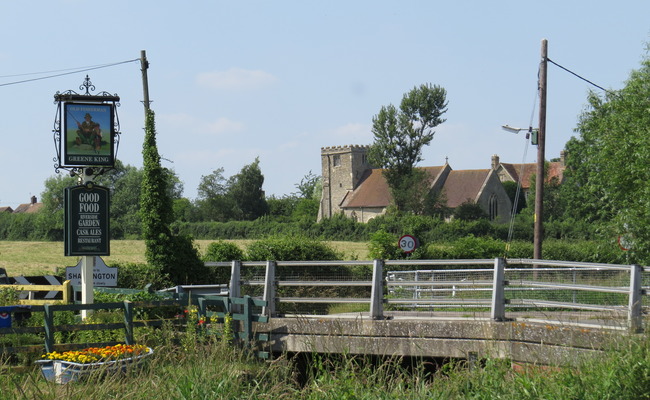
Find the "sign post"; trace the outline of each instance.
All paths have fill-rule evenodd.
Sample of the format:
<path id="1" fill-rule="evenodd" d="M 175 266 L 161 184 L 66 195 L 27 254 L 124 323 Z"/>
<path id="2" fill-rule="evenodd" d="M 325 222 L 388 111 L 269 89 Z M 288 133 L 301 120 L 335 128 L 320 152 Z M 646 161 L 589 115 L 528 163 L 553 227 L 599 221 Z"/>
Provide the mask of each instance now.
<path id="1" fill-rule="evenodd" d="M 109 216 L 109 188 L 93 185 L 92 178 L 100 175 L 114 167 L 119 140 L 119 119 L 116 114 L 120 98 L 105 91 L 97 95 L 90 94 L 96 89 L 87 75 L 84 83 L 79 87 L 86 90 L 86 94 L 79 94 L 71 90 L 56 93 L 54 97 L 58 105 L 55 121 L 54 137 L 57 153 L 55 168 L 57 174 L 61 168 L 70 170 L 71 176 L 79 176 L 79 185 L 65 189 L 65 216 L 64 239 L 65 256 L 81 256 L 80 265 L 82 304 L 90 304 L 94 303 L 93 288 L 93 276 L 96 256 L 110 255 Z M 89 314 L 89 310 L 82 310 L 81 317 L 85 319 Z"/>
<path id="2" fill-rule="evenodd" d="M 81 274 L 82 304 L 90 304 L 94 303 L 93 286 L 93 273 L 95 265 L 95 256 L 104 255 L 110 255 L 109 218 L 109 192 L 108 188 L 93 185 L 89 178 L 92 174 L 92 168 L 87 168 L 83 175 L 83 185 L 66 188 L 65 195 L 65 237 L 64 244 L 66 256 L 81 256 Z M 88 315 L 88 310 L 82 310 L 82 318 L 85 319 Z"/>

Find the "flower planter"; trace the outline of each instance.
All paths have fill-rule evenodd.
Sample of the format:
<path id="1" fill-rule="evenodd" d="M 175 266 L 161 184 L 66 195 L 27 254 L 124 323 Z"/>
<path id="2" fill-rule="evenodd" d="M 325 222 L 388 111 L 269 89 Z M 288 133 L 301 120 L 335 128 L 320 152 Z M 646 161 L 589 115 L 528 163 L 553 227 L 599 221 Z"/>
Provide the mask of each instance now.
<path id="1" fill-rule="evenodd" d="M 147 357 L 153 354 L 153 350 L 147 347 L 147 352 L 132 357 L 100 362 L 84 363 L 71 362 L 71 361 L 43 359 L 34 362 L 40 366 L 43 377 L 47 380 L 60 384 L 65 384 L 72 381 L 76 381 L 93 373 L 112 373 L 123 372 L 142 363 Z"/>

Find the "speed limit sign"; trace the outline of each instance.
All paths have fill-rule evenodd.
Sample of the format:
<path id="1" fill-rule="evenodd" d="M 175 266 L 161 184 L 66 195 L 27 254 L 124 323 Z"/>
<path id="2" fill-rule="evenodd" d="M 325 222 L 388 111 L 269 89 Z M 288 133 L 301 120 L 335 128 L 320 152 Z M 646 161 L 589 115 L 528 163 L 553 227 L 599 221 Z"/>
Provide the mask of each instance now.
<path id="1" fill-rule="evenodd" d="M 415 238 L 411 235 L 403 235 L 403 236 L 399 238 L 399 242 L 398 242 L 400 249 L 406 253 L 410 253 L 414 251 L 415 250 L 417 246 L 417 242 Z"/>

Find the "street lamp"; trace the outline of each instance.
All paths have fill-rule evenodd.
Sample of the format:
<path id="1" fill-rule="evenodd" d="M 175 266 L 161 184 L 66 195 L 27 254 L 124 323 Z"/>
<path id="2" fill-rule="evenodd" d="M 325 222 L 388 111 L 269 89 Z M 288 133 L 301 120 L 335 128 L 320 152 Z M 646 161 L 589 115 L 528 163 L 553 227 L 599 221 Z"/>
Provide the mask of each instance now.
<path id="1" fill-rule="evenodd" d="M 534 259 L 541 259 L 541 255 L 543 224 L 543 209 L 542 205 L 543 193 L 543 186 L 544 156 L 540 157 L 539 152 L 538 153 L 536 182 L 535 201 L 535 218 L 534 222 L 535 226 L 534 231 Z M 508 132 L 516 134 L 525 131 L 526 133 L 526 139 L 531 139 L 531 144 L 539 146 L 538 140 L 539 136 L 539 130 L 531 127 L 527 128 L 519 128 L 510 126 L 506 124 L 502 125 L 502 129 Z"/>
<path id="2" fill-rule="evenodd" d="M 513 133 L 518 134 L 519 132 L 526 131 L 526 139 L 531 139 L 531 144 L 536 145 L 538 145 L 538 134 L 539 130 L 537 129 L 533 129 L 532 127 L 526 128 L 520 128 L 512 127 L 506 124 L 507 125 L 502 125 L 502 129 L 511 133 Z M 531 138 L 532 135 L 532 140 Z"/>

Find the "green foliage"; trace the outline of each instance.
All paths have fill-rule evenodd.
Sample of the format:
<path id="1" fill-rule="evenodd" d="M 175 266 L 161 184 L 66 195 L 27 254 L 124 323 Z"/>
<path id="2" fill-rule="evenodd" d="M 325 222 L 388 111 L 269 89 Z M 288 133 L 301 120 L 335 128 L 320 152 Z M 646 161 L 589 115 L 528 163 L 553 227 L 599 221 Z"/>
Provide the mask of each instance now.
<path id="1" fill-rule="evenodd" d="M 318 214 L 320 201 L 316 199 L 310 198 L 303 198 L 298 201 L 291 215 L 293 221 L 316 221 Z"/>
<path id="2" fill-rule="evenodd" d="M 505 241 L 486 237 L 475 237 L 470 235 L 453 241 L 430 243 L 426 249 L 426 258 L 435 259 L 485 259 L 503 257 L 514 259 L 523 258 L 529 259 L 533 258 L 533 244 L 529 241 L 514 241 L 507 247 Z M 545 240 L 544 247 L 545 259 L 568 261 L 606 263 L 625 263 L 624 254 L 614 243 L 590 241 Z"/>
<path id="3" fill-rule="evenodd" d="M 10 287 L 4 287 L 0 289 L 0 306 L 5 306 L 14 305 L 18 303 L 19 295 L 19 291 Z"/>
<path id="4" fill-rule="evenodd" d="M 567 169 L 565 173 L 565 182 L 562 186 L 562 195 L 567 215 L 577 220 L 600 221 L 608 224 L 620 234 L 626 233 L 634 238 L 634 247 L 629 256 L 634 262 L 645 263 L 650 259 L 650 232 L 646 227 L 650 214 L 647 200 L 650 196 L 650 171 L 647 167 L 650 162 L 650 114 L 648 110 L 650 106 L 650 60 L 646 56 L 638 70 L 632 71 L 623 89 L 600 96 L 590 92 L 587 108 L 580 117 L 577 130 L 580 136 L 569 141 L 566 146 L 567 156 Z"/>
<path id="5" fill-rule="evenodd" d="M 490 238 L 483 238 L 470 236 L 458 239 L 453 242 L 446 244 L 435 243 L 428 246 L 426 250 L 428 258 L 435 259 L 486 259 L 499 257 L 503 257 L 505 252 L 505 242 Z"/>
<path id="6" fill-rule="evenodd" d="M 340 260 L 343 256 L 322 242 L 304 237 L 296 236 L 273 236 L 251 243 L 247 249 L 247 259 L 258 261 L 271 260 L 294 261 L 327 260 Z"/>
<path id="7" fill-rule="evenodd" d="M 54 239 L 58 234 L 62 234 L 62 230 L 51 229 L 46 225 L 42 224 L 41 213 L 22 213 L 16 214 L 4 213 L 0 213 L 0 239 L 7 240 L 44 240 L 46 235 L 51 235 Z"/>
<path id="8" fill-rule="evenodd" d="M 342 214 L 336 214 L 330 218 L 326 218 L 313 226 L 314 236 L 317 236 L 331 240 L 355 240 L 361 236 L 364 229 L 364 224 L 356 222 Z"/>
<path id="9" fill-rule="evenodd" d="M 414 189 L 419 197 L 426 180 L 426 175 L 414 172 L 415 165 L 422 160 L 422 148 L 430 143 L 435 133 L 433 129 L 445 120 L 441 117 L 447 110 L 446 90 L 440 86 L 428 84 L 424 84 L 414 88 L 403 96 L 399 109 L 392 105 L 382 106 L 378 114 L 373 117 L 373 124 L 372 131 L 375 139 L 368 153 L 370 162 L 375 166 L 385 168 L 384 175 L 390 188 L 398 210 L 409 210 L 409 203 L 413 198 L 407 195 Z"/>
<path id="10" fill-rule="evenodd" d="M 506 181 L 502 183 L 503 187 L 512 203 L 515 204 L 515 200 L 517 200 L 516 213 L 520 213 L 522 209 L 526 208 L 527 203 L 526 202 L 526 198 L 523 194 L 523 191 L 519 190 L 519 195 L 517 198 L 517 188 L 518 184 L 513 181 Z"/>
<path id="11" fill-rule="evenodd" d="M 203 257 L 203 261 L 221 261 L 244 260 L 244 252 L 235 244 L 231 242 L 227 242 L 223 240 L 218 241 L 209 244 Z"/>
<path id="12" fill-rule="evenodd" d="M 369 244 L 369 257 L 373 259 L 398 259 L 403 258 L 403 253 L 398 245 L 398 239 L 400 238 L 395 235 L 382 230 L 372 233 Z"/>
<path id="13" fill-rule="evenodd" d="M 470 201 L 466 201 L 455 208 L 453 214 L 454 218 L 464 221 L 474 221 L 482 219 L 487 219 L 488 215 L 484 212 L 480 205 L 474 202 Z"/>
<path id="14" fill-rule="evenodd" d="M 249 220 L 253 220 L 268 213 L 268 207 L 264 195 L 263 187 L 264 177 L 259 166 L 259 156 L 254 162 L 243 167 L 239 173 L 233 177 L 229 183 L 229 194 L 234 201 L 237 207 L 239 219 Z"/>
<path id="15" fill-rule="evenodd" d="M 292 219 L 292 215 L 294 211 L 299 200 L 296 196 L 284 196 L 280 198 L 272 196 L 267 199 L 267 204 L 269 208 L 269 216 L 272 220 L 280 222 L 290 222 Z"/>
<path id="16" fill-rule="evenodd" d="M 111 194 L 111 205 L 110 209 L 111 217 L 111 233 L 114 238 L 127 238 L 139 237 L 142 226 L 140 211 L 140 199 L 141 193 L 140 189 L 143 179 L 144 171 L 132 166 L 128 166 L 123 169 L 119 179 L 115 181 L 113 190 Z"/>
<path id="17" fill-rule="evenodd" d="M 160 289 L 174 285 L 171 280 L 156 266 L 152 264 L 136 263 L 111 263 L 110 267 L 118 267 L 118 281 L 117 286 L 121 288 L 143 289 L 146 285 L 151 284 L 152 289 Z"/>
<path id="18" fill-rule="evenodd" d="M 146 243 L 146 257 L 148 262 L 173 282 L 178 284 L 199 283 L 203 280 L 208 278 L 204 266 L 190 236 L 173 236 L 170 227 L 174 216 L 169 184 L 169 174 L 161 167 L 156 142 L 155 119 L 153 111 L 147 110 L 145 129 L 145 138 L 143 146 L 143 174 L 140 198 L 142 226 L 142 233 Z"/>
<path id="19" fill-rule="evenodd" d="M 299 198 L 306 199 L 320 199 L 320 193 L 316 190 L 320 186 L 321 176 L 313 174 L 311 170 L 304 176 L 299 183 L 295 185 L 298 190 L 297 194 Z"/>

